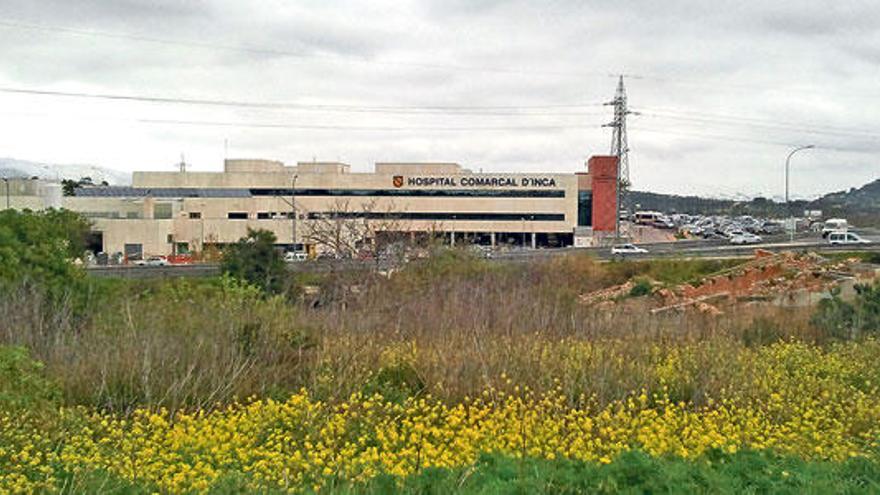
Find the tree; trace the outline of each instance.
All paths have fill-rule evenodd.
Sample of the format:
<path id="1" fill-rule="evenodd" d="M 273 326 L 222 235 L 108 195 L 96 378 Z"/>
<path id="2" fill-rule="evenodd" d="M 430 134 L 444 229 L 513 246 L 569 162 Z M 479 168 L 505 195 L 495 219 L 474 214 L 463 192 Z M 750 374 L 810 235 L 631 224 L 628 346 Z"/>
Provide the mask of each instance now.
<path id="1" fill-rule="evenodd" d="M 79 187 L 79 183 L 71 179 L 64 179 L 61 181 L 62 187 L 62 192 L 64 196 L 75 196 L 75 189 Z"/>
<path id="2" fill-rule="evenodd" d="M 63 291 L 84 277 L 82 271 L 71 262 L 83 255 L 90 225 L 87 220 L 75 212 L 51 209 L 40 212 L 7 210 L 0 212 L 0 281 L 11 283 L 26 281 L 35 281 L 51 291 Z"/>
<path id="3" fill-rule="evenodd" d="M 272 231 L 248 229 L 247 235 L 225 249 L 221 266 L 222 272 L 238 279 L 259 287 L 265 294 L 277 294 L 283 292 L 286 269 L 281 253 L 275 248 L 276 236 Z"/>
<path id="4" fill-rule="evenodd" d="M 61 180 L 62 188 L 62 192 L 64 196 L 75 196 L 75 189 L 85 186 L 91 186 L 95 185 L 91 177 L 82 177 L 78 180 L 66 179 Z M 107 181 L 102 181 L 100 185 L 103 186 L 108 186 Z"/>
<path id="5" fill-rule="evenodd" d="M 385 211 L 377 211 L 375 201 L 363 204 L 356 210 L 352 208 L 348 200 L 337 200 L 329 212 L 310 212 L 303 226 L 303 237 L 305 241 L 314 245 L 320 250 L 331 254 L 338 258 L 348 258 L 365 252 L 375 258 L 381 246 L 377 239 L 380 232 L 384 234 L 387 242 L 401 231 L 400 220 L 395 217 L 391 204 Z"/>

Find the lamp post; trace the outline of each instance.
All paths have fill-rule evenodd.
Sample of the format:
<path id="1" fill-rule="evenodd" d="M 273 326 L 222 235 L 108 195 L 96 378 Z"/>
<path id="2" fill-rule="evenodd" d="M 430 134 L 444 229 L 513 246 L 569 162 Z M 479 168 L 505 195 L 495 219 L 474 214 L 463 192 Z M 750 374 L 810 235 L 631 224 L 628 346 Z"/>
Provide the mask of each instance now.
<path id="1" fill-rule="evenodd" d="M 294 174 L 292 181 L 291 199 L 292 215 L 292 249 L 295 253 L 297 250 L 297 215 L 295 199 L 296 197 L 296 182 L 298 178 L 298 174 Z"/>
<path id="2" fill-rule="evenodd" d="M 787 156 L 785 163 L 785 196 L 786 214 L 788 215 L 790 223 L 790 241 L 793 242 L 794 237 L 795 225 L 793 217 L 791 214 L 789 202 L 790 166 L 790 161 L 793 155 L 798 152 L 803 150 L 816 148 L 813 144 L 793 148 Z"/>

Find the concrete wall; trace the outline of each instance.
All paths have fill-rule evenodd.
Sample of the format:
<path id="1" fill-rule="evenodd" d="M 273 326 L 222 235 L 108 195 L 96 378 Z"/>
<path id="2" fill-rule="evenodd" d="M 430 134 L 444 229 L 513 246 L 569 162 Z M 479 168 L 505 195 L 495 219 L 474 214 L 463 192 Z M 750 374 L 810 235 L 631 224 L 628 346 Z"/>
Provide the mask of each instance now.
<path id="1" fill-rule="evenodd" d="M 22 178 L 10 178 L 0 181 L 0 209 L 10 208 L 19 210 L 24 209 L 37 210 L 49 208 L 58 208 L 62 206 L 60 199 L 61 195 L 61 184 L 38 179 Z"/>
<path id="2" fill-rule="evenodd" d="M 296 173 L 315 174 L 345 174 L 350 173 L 350 165 L 344 163 L 334 162 L 297 162 Z"/>
<path id="3" fill-rule="evenodd" d="M 227 172 L 237 173 L 270 172 L 280 172 L 284 171 L 284 164 L 278 161 L 259 159 L 226 159 L 224 162 L 224 170 Z"/>
<path id="4" fill-rule="evenodd" d="M 464 172 L 460 164 L 455 163 L 419 163 L 397 162 L 381 162 L 375 164 L 375 173 L 387 175 L 408 174 L 459 174 Z"/>

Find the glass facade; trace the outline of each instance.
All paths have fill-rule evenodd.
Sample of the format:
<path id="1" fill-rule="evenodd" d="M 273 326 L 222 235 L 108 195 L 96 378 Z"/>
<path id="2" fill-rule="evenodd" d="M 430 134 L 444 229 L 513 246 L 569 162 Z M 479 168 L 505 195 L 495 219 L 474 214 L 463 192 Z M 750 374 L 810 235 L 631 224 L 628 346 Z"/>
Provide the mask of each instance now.
<path id="1" fill-rule="evenodd" d="M 565 221 L 565 215 L 560 213 L 481 213 L 461 212 L 457 213 L 445 212 L 309 212 L 308 219 L 325 218 L 355 218 L 401 220 L 446 221 L 521 221 L 527 222 L 536 221 Z"/>
<path id="2" fill-rule="evenodd" d="M 474 189 L 314 189 L 264 189 L 251 188 L 250 193 L 254 196 L 328 196 L 335 197 L 339 196 L 346 197 L 442 197 L 447 198 L 456 197 L 497 198 L 565 198 L 565 190 L 518 190 L 514 189 L 496 190 Z"/>
<path id="3" fill-rule="evenodd" d="M 499 190 L 481 189 L 336 189 L 300 188 L 295 190 L 288 188 L 145 188 L 123 187 L 97 187 L 93 188 L 78 188 L 75 195 L 85 197 L 146 197 L 177 198 L 240 198 L 273 196 L 360 197 L 432 197 L 451 198 L 455 197 L 468 198 L 565 198 L 565 191 L 557 189 L 503 189 Z"/>
<path id="4" fill-rule="evenodd" d="M 577 226 L 592 226 L 592 195 L 591 191 L 578 191 L 578 208 L 577 206 L 578 217 Z"/>

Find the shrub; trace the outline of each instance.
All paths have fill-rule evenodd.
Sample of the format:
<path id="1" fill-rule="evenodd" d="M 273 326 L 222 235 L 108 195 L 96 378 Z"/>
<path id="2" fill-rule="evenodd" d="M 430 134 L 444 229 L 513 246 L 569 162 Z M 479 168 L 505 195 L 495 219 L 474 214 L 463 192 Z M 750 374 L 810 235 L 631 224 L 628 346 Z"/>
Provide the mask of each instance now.
<path id="1" fill-rule="evenodd" d="M 364 394 L 368 396 L 379 394 L 387 401 L 401 404 L 408 398 L 416 396 L 424 390 L 426 386 L 415 367 L 416 355 L 416 347 L 412 346 L 392 346 L 380 355 L 381 366 L 377 373 L 369 378 L 364 388 Z"/>
<path id="2" fill-rule="evenodd" d="M 638 278 L 629 293 L 629 297 L 639 297 L 649 295 L 653 292 L 653 285 L 649 279 L 643 278 Z"/>
<path id="3" fill-rule="evenodd" d="M 856 297 L 853 303 L 842 300 L 839 296 L 839 290 L 833 291 L 831 297 L 820 302 L 810 321 L 830 337 L 840 339 L 850 339 L 857 338 L 863 335 L 870 335 L 880 333 L 880 285 L 856 285 Z"/>
<path id="4" fill-rule="evenodd" d="M 42 363 L 31 359 L 25 348 L 12 346 L 0 346 L 0 409 L 40 409 L 57 404 L 60 394 L 57 386 L 43 375 L 44 368 Z"/>
<path id="5" fill-rule="evenodd" d="M 221 268 L 223 273 L 258 287 L 267 294 L 280 294 L 284 289 L 285 278 L 287 271 L 281 254 L 275 247 L 276 237 L 271 231 L 248 229 L 247 235 L 234 244 L 227 247 L 224 253 Z"/>
<path id="6" fill-rule="evenodd" d="M 49 210 L 41 212 L 6 210 L 0 212 L 0 285 L 15 285 L 25 281 L 37 284 L 57 298 L 67 290 L 80 284 L 84 278 L 84 271 L 73 265 L 72 260 L 83 255 L 90 224 L 81 215 L 65 210 Z"/>

